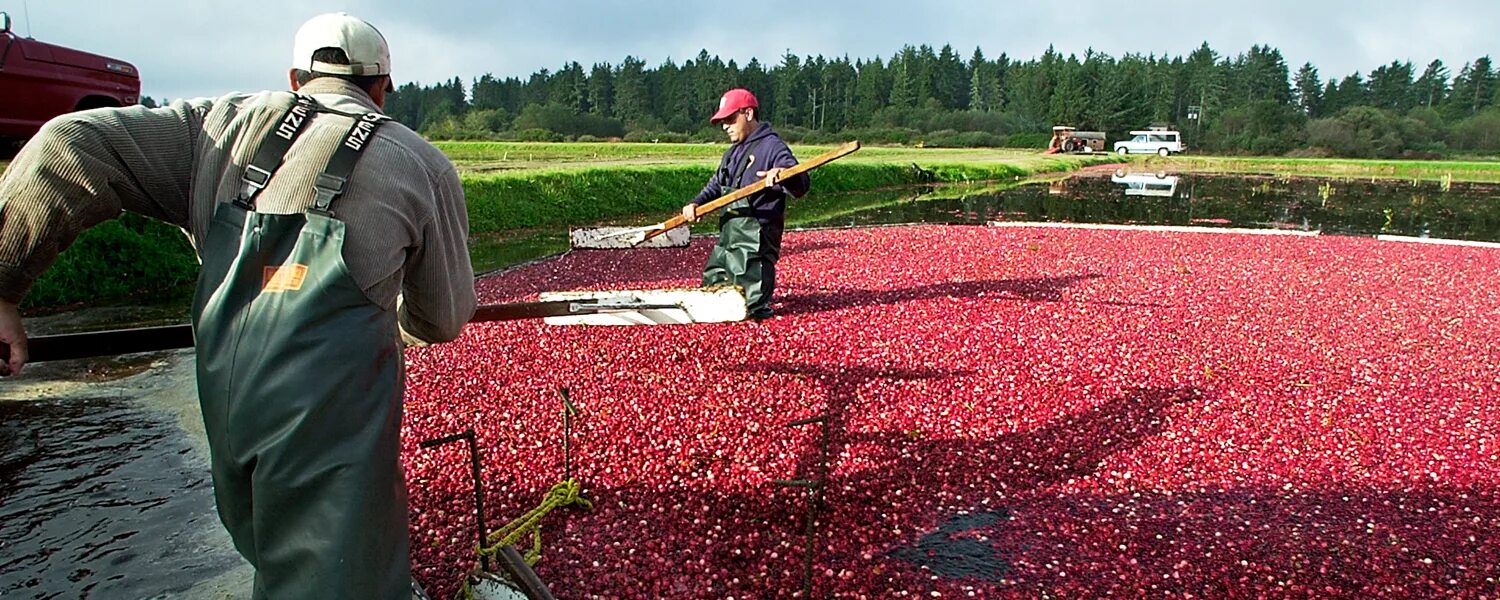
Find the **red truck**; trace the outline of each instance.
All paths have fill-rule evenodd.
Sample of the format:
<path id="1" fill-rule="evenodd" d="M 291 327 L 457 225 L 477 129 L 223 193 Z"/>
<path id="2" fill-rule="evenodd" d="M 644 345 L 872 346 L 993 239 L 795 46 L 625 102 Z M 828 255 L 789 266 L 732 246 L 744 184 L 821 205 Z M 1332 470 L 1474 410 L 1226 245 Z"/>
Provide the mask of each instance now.
<path id="1" fill-rule="evenodd" d="M 128 62 L 18 36 L 11 31 L 11 18 L 0 11 L 0 146 L 29 138 L 49 119 L 64 113 L 93 108 L 137 104 L 140 92 L 140 79 L 136 68 Z"/>

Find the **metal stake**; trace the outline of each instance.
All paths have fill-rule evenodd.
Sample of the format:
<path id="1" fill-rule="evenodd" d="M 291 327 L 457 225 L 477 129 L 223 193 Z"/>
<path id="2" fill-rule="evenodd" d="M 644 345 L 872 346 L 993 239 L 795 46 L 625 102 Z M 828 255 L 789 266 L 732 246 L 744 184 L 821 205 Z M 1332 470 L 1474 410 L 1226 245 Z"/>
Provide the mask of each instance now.
<path id="1" fill-rule="evenodd" d="M 461 440 L 467 440 L 471 458 L 471 471 L 475 494 L 475 502 L 478 548 L 484 548 L 486 541 L 487 531 L 483 507 L 483 495 L 481 473 L 481 463 L 475 435 L 472 428 L 463 432 L 425 441 L 419 443 L 420 447 L 425 449 L 443 445 Z M 481 556 L 483 570 L 491 571 L 489 556 Z"/>
<path id="2" fill-rule="evenodd" d="M 564 387 L 559 389 L 562 397 L 563 409 L 564 434 L 563 438 L 564 480 L 571 480 L 570 446 L 571 432 L 571 419 L 578 411 L 571 402 L 568 389 Z"/>
<path id="3" fill-rule="evenodd" d="M 786 427 L 798 427 L 813 424 L 822 424 L 822 429 L 818 480 L 775 480 L 774 483 L 786 487 L 800 487 L 808 490 L 805 518 L 805 546 L 804 559 L 803 598 L 811 598 L 813 586 L 813 561 L 814 543 L 817 536 L 817 514 L 827 476 L 827 464 L 829 435 L 828 426 L 829 414 L 825 414 L 789 422 Z"/>

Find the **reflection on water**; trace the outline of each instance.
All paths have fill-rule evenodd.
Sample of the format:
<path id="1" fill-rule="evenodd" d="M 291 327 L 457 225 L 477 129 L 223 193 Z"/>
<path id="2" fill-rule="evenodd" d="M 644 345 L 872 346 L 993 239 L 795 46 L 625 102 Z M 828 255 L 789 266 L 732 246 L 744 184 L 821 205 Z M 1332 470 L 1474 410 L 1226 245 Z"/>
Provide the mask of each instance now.
<path id="1" fill-rule="evenodd" d="M 1117 173 L 1111 177 L 1111 182 L 1123 186 L 1125 196 L 1132 196 L 1173 197 L 1177 193 L 1178 176 L 1161 173 L 1154 174 L 1138 173 Z"/>
<path id="2" fill-rule="evenodd" d="M 995 191 L 952 188 L 889 191 L 822 198 L 791 207 L 789 218 L 799 227 L 855 226 L 903 223 L 985 223 L 991 221 L 1033 221 L 1315 230 L 1333 234 L 1369 235 L 1384 234 L 1500 242 L 1500 186 L 1492 184 L 1380 181 L 1341 181 L 1325 179 L 1190 175 L 1118 172 L 1112 175 L 1085 174 L 1059 181 L 1028 184 Z"/>
<path id="3" fill-rule="evenodd" d="M 169 596 L 231 569 L 239 559 L 199 537 L 206 528 L 218 527 L 207 467 L 193 457 L 189 442 L 171 418 L 146 411 L 126 400 L 104 398 L 0 402 L 0 598 L 147 598 Z"/>

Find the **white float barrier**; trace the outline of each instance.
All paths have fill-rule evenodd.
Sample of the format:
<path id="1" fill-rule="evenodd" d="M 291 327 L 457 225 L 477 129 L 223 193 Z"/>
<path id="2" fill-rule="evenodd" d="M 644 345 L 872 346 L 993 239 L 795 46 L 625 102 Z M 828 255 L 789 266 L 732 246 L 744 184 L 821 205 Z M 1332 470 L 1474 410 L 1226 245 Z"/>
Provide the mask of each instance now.
<path id="1" fill-rule="evenodd" d="M 1307 231 L 1297 230 L 1184 226 L 1138 225 L 1081 223 L 991 221 L 986 224 L 991 227 L 1026 227 L 1106 230 L 1144 231 L 1187 233 L 1203 233 L 1269 235 L 1308 237 L 1320 236 L 1321 230 Z"/>
<path id="2" fill-rule="evenodd" d="M 637 325 L 711 323 L 742 321 L 747 317 L 746 300 L 740 288 L 732 286 L 704 289 L 693 288 L 648 290 L 544 292 L 540 296 L 541 301 L 590 301 L 594 303 L 610 303 L 621 308 L 613 311 L 588 314 L 546 317 L 545 322 L 550 325 Z M 650 308 L 630 309 L 630 305 L 640 305 Z"/>
<path id="3" fill-rule="evenodd" d="M 1378 235 L 1376 239 L 1382 241 L 1413 243 L 1489 248 L 1500 248 L 1500 243 L 1476 241 L 1406 236 L 1390 235 Z"/>
<path id="4" fill-rule="evenodd" d="M 622 235 L 639 231 L 644 228 L 611 227 L 576 228 L 570 231 L 570 246 L 576 249 L 626 249 L 638 247 L 645 248 L 660 248 L 687 247 L 691 241 L 689 228 L 681 227 L 670 230 L 664 234 L 641 243 L 637 246 L 640 235 Z"/>

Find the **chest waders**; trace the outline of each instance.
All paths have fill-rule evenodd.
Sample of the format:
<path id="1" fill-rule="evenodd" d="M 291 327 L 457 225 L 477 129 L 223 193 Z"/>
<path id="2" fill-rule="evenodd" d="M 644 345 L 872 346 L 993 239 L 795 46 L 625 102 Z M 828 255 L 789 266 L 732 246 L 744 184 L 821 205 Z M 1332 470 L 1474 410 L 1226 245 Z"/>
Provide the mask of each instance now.
<path id="1" fill-rule="evenodd" d="M 710 255 L 704 270 L 702 281 L 704 287 L 727 284 L 737 285 L 744 289 L 748 315 L 752 318 L 765 318 L 772 314 L 771 303 L 775 285 L 776 263 L 779 259 L 784 226 L 781 222 L 763 223 L 752 213 L 749 197 L 729 205 L 720 218 L 720 236 Z M 716 176 L 725 177 L 724 189 L 738 188 L 744 174 L 755 161 L 755 153 L 749 153 L 746 161 L 732 172 L 727 169 L 720 171 Z"/>
<path id="2" fill-rule="evenodd" d="M 199 396 L 209 443 L 216 501 L 220 516 L 237 549 L 256 570 L 253 599 L 410 598 L 406 491 L 398 454 L 404 378 L 394 313 L 370 302 L 352 278 L 341 256 L 346 227 L 332 211 L 361 152 L 385 117 L 375 114 L 358 116 L 317 180 L 314 203 L 305 213 L 284 215 L 256 213 L 254 196 L 266 186 L 313 111 L 333 112 L 300 95 L 258 150 L 246 172 L 238 198 L 218 206 L 201 251 L 202 268 L 193 309 Z"/>

